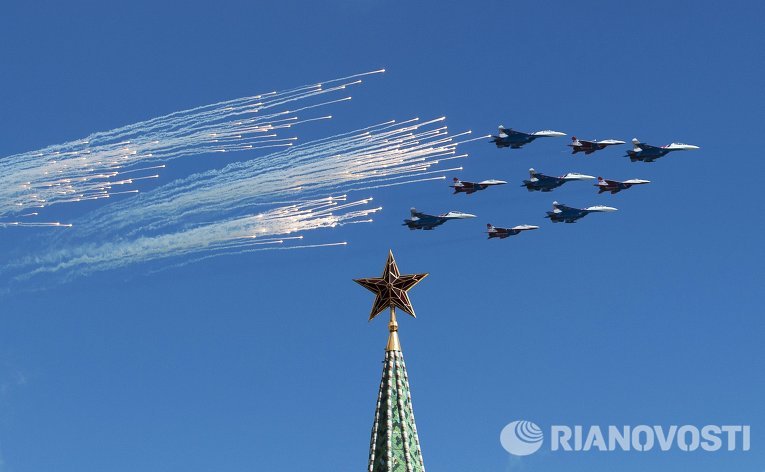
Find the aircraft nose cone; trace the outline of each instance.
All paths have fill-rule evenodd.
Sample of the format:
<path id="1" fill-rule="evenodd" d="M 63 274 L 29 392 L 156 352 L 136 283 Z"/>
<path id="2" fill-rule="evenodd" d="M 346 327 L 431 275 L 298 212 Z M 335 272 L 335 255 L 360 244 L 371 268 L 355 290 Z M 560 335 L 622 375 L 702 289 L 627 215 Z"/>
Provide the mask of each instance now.
<path id="1" fill-rule="evenodd" d="M 569 173 L 564 176 L 565 181 L 566 180 L 591 180 L 596 178 L 596 177 L 589 175 L 577 173 Z"/>
<path id="2" fill-rule="evenodd" d="M 665 147 L 669 148 L 667 149 L 686 150 L 693 150 L 700 149 L 700 147 L 695 145 L 688 144 L 682 143 L 673 143 Z"/>

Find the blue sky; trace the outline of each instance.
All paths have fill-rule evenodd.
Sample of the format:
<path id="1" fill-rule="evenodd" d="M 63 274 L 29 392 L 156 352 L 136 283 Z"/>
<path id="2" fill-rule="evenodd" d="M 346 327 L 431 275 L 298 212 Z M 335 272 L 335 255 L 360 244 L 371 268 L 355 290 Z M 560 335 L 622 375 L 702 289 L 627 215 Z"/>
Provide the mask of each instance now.
<path id="1" fill-rule="evenodd" d="M 307 139 L 395 118 L 448 116 L 449 129 L 491 133 L 499 123 L 524 130 L 555 129 L 584 138 L 637 138 L 660 145 L 678 140 L 703 146 L 699 151 L 673 154 L 653 164 L 630 163 L 619 148 L 571 158 L 564 138 L 539 141 L 520 151 L 499 150 L 486 143 L 470 143 L 462 179 L 504 178 L 512 184 L 471 196 L 451 196 L 446 181 L 374 191 L 384 209 L 372 225 L 354 225 L 310 238 L 350 241 L 348 246 L 318 250 L 265 252 L 217 259 L 153 273 L 162 263 L 132 266 L 61 284 L 14 291 L 0 298 L 0 471 L 147 471 L 356 470 L 364 468 L 386 334 L 385 321 L 365 322 L 373 297 L 350 280 L 378 274 L 391 247 L 403 272 L 431 272 L 411 294 L 419 319 L 401 319 L 401 333 L 426 467 L 441 471 L 764 470 L 761 429 L 765 428 L 762 294 L 763 258 L 759 179 L 765 170 L 762 157 L 764 6 L 757 2 L 644 2 L 629 6 L 608 2 L 372 2 L 132 2 L 116 5 L 99 2 L 9 2 L 0 21 L 0 156 L 30 150 L 181 109 L 383 67 L 389 69 L 354 92 L 354 100 L 332 110 L 337 119 L 301 133 Z M 548 424 L 751 424 L 753 433 L 751 452 L 538 454 L 515 460 L 499 446 L 499 431 L 516 418 Z M 646 177 L 652 184 L 616 195 L 598 195 L 588 183 L 570 183 L 551 194 L 529 193 L 517 186 L 531 167 L 553 175 L 572 171 L 621 179 Z M 476 220 L 452 222 L 432 232 L 411 232 L 399 226 L 411 205 L 433 213 L 456 209 L 479 215 Z M 553 225 L 542 218 L 553 199 L 573 205 L 611 204 L 617 213 L 591 216 L 574 225 Z M 25 254 L 46 244 L 47 231 L 2 230 L 0 243 L 11 254 Z M 540 224 L 541 230 L 502 241 L 485 241 L 484 224 Z M 211 155 L 183 162 L 183 173 L 216 165 Z M 55 210 L 63 218 L 86 212 L 92 206 Z"/>

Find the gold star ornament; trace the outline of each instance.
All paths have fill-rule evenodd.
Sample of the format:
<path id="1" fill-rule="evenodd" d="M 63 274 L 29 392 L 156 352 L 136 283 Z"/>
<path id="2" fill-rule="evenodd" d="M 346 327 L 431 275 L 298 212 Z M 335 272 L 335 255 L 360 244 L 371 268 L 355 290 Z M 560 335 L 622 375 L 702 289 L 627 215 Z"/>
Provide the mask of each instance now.
<path id="1" fill-rule="evenodd" d="M 390 250 L 382 276 L 378 278 L 370 278 L 354 279 L 355 282 L 373 292 L 376 296 L 369 318 L 370 321 L 387 308 L 398 308 L 416 318 L 416 316 L 407 292 L 427 276 L 427 273 L 423 274 L 400 275 L 395 259 Z"/>

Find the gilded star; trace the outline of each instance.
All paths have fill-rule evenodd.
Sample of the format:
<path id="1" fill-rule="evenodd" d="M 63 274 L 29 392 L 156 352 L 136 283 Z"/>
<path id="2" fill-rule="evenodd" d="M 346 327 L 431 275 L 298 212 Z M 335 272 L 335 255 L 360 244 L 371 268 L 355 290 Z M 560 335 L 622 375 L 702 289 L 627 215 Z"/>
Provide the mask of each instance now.
<path id="1" fill-rule="evenodd" d="M 429 274 L 422 274 L 400 275 L 398 268 L 391 250 L 390 250 L 382 276 L 378 278 L 370 278 L 354 279 L 354 281 L 376 294 L 376 298 L 369 317 L 370 321 L 379 314 L 389 307 L 394 307 L 398 308 L 416 318 L 416 316 L 407 292 Z"/>

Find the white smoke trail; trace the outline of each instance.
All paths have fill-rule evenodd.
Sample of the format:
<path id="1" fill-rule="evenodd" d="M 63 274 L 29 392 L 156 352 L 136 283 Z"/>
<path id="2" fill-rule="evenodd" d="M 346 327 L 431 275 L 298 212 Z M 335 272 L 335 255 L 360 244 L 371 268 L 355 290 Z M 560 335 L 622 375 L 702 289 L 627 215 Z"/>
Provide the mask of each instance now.
<path id="1" fill-rule="evenodd" d="M 347 87 L 360 83 L 359 77 L 384 72 L 378 70 L 290 89 L 220 102 L 170 114 L 108 131 L 94 133 L 83 139 L 47 147 L 41 150 L 12 155 L 0 159 L 0 218 L 6 219 L 23 213 L 29 215 L 30 209 L 43 208 L 54 204 L 103 199 L 119 193 L 111 190 L 154 176 L 122 177 L 126 174 L 161 168 L 165 165 L 154 165 L 138 169 L 141 163 L 163 161 L 208 153 L 243 151 L 268 148 L 293 146 L 294 137 L 279 138 L 277 132 L 299 124 L 332 118 L 327 116 L 302 120 L 295 114 L 350 99 L 350 97 L 306 105 L 293 109 L 286 109 L 290 104 L 335 92 L 343 92 Z M 5 221 L 0 227 L 27 226 L 60 226 L 55 224 L 37 225 L 21 221 Z"/>
<path id="2" fill-rule="evenodd" d="M 267 204 L 276 200 L 298 200 L 300 195 L 310 197 L 321 194 L 341 192 L 355 183 L 376 184 L 385 186 L 385 182 L 432 173 L 431 166 L 454 157 L 465 157 L 466 153 L 457 156 L 455 136 L 449 136 L 445 127 L 429 130 L 428 127 L 441 122 L 443 118 L 422 122 L 415 118 L 396 126 L 394 122 L 387 122 L 315 141 L 247 161 L 233 163 L 223 168 L 195 174 L 140 195 L 134 199 L 117 202 L 92 213 L 76 223 L 84 234 L 109 234 L 132 235 L 156 232 L 182 223 L 189 224 L 217 219 L 223 214 L 235 214 L 261 204 Z"/>
<path id="3" fill-rule="evenodd" d="M 16 221 L 12 222 L 0 222 L 0 227 L 4 228 L 13 227 L 72 227 L 72 224 L 65 224 L 58 222 L 31 222 Z"/>
<path id="4" fill-rule="evenodd" d="M 40 274 L 62 272 L 69 277 L 122 267 L 140 262 L 173 258 L 191 255 L 217 253 L 217 255 L 250 251 L 259 246 L 281 244 L 286 240 L 303 238 L 290 234 L 322 228 L 331 228 L 345 223 L 357 221 L 377 212 L 381 208 L 355 208 L 369 203 L 371 198 L 346 203 L 344 197 L 329 197 L 271 209 L 264 212 L 164 234 L 99 244 L 86 244 L 49 253 L 22 261 L 16 266 L 24 268 L 34 265 L 35 269 L 22 271 L 18 279 L 27 279 Z M 303 247 L 319 247 L 323 245 L 307 245 Z"/>
<path id="5" fill-rule="evenodd" d="M 457 154 L 456 147 L 463 142 L 455 139 L 470 132 L 450 136 L 441 118 L 422 122 L 417 118 L 397 124 L 391 121 L 318 140 L 283 151 L 192 175 L 125 200 L 101 208 L 75 222 L 75 227 L 59 236 L 61 250 L 52 251 L 8 265 L 1 272 L 12 273 L 22 280 L 49 273 L 69 278 L 149 261 L 182 258 L 177 265 L 224 255 L 285 248 L 325 247 L 321 244 L 287 245 L 283 243 L 315 229 L 338 227 L 345 224 L 370 222 L 369 216 L 381 208 L 358 208 L 369 203 L 371 198 L 348 202 L 345 195 L 317 199 L 315 194 L 376 189 L 445 178 L 433 174 L 462 169 L 458 167 L 436 170 L 431 167 L 449 159 L 464 158 L 467 154 Z M 98 244 L 86 242 L 101 238 L 113 242 Z M 265 207 L 261 213 L 252 215 L 253 207 Z"/>
<path id="6" fill-rule="evenodd" d="M 7 264 L 0 271 L 21 280 L 48 274 L 69 278 L 156 260 L 176 259 L 177 266 L 214 257 L 265 250 L 328 247 L 346 243 L 322 243 L 293 245 L 302 232 L 372 221 L 368 217 L 381 208 L 357 208 L 369 203 L 371 198 L 348 202 L 345 195 L 321 198 L 317 196 L 349 191 L 368 190 L 446 178 L 432 174 L 457 170 L 462 167 L 437 170 L 431 168 L 445 161 L 464 158 L 468 154 L 457 154 L 457 146 L 481 138 L 461 139 L 471 131 L 450 135 L 442 117 L 426 121 L 415 118 L 398 123 L 394 120 L 339 134 L 188 176 L 128 199 L 104 206 L 76 221 L 75 227 L 58 236 L 59 248 Z M 120 164 L 121 177 L 100 171 L 52 187 L 51 192 L 57 192 L 54 203 L 106 198 L 116 194 L 134 191 L 111 192 L 112 187 L 156 176 L 146 175 L 134 177 L 129 174 L 159 170 L 163 165 L 135 165 L 146 160 L 140 157 L 157 153 L 167 160 L 196 152 L 241 150 L 243 140 L 253 129 L 238 128 L 222 137 L 227 147 L 210 148 L 208 135 L 215 129 L 215 139 L 221 138 L 220 116 L 241 128 L 246 120 L 232 116 L 247 113 L 255 98 L 261 110 L 355 83 L 344 83 L 327 89 L 317 85 L 206 106 L 91 136 L 87 144 L 100 143 L 102 158 L 107 145 L 128 146 L 150 143 L 155 145 L 151 154 L 137 147 L 129 164 Z M 298 123 L 297 117 L 281 115 L 330 103 L 326 102 L 266 115 L 269 130 Z M 22 220 L 1 225 L 36 225 Z M 102 177 L 110 180 L 108 185 L 92 183 Z M 69 186 L 79 186 L 80 193 L 68 191 Z M 261 213 L 252 214 L 254 207 L 265 207 Z M 63 226 L 59 223 L 35 223 L 39 225 Z M 78 163 L 81 157 L 63 161 Z M 87 185 L 100 185 L 83 192 Z M 39 186 L 32 195 L 39 199 Z M 33 217 L 37 212 L 22 214 Z"/>

